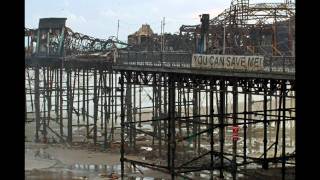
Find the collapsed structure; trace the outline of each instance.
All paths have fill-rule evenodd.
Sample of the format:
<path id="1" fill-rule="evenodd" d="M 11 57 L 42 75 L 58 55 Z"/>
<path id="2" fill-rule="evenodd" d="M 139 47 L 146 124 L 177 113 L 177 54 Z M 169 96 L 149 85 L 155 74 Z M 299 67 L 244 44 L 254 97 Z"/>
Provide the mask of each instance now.
<path id="1" fill-rule="evenodd" d="M 179 34 L 171 34 L 167 33 L 163 35 L 153 34 L 151 30 L 149 25 L 144 25 L 135 33 L 128 36 L 128 44 L 133 45 L 136 50 L 160 51 L 161 36 L 163 36 L 165 49 L 167 51 L 191 51 L 196 52 L 201 40 L 201 33 L 205 34 L 205 39 L 203 43 L 206 48 L 205 53 L 215 53 L 222 54 L 223 52 L 227 54 L 257 55 L 288 56 L 294 56 L 295 26 L 295 4 L 289 1 L 282 3 L 269 3 L 249 4 L 249 0 L 232 0 L 230 7 L 214 18 L 209 20 L 200 25 L 181 25 Z M 147 32 L 145 29 L 150 29 L 147 33 L 143 34 L 142 32 Z"/>

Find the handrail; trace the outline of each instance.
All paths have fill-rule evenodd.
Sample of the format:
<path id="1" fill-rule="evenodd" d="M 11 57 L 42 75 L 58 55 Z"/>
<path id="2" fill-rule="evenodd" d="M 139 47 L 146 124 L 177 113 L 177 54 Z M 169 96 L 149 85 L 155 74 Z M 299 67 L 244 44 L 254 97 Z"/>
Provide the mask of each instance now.
<path id="1" fill-rule="evenodd" d="M 184 52 L 166 51 L 162 52 L 158 51 L 141 51 L 137 52 L 133 51 L 127 51 L 123 52 L 119 52 L 116 63 L 118 65 L 144 66 L 159 67 L 163 67 L 186 68 L 196 68 L 192 66 L 192 53 L 188 52 Z M 264 62 L 264 72 L 278 72 L 291 73 L 295 72 L 295 56 L 266 56 Z"/>

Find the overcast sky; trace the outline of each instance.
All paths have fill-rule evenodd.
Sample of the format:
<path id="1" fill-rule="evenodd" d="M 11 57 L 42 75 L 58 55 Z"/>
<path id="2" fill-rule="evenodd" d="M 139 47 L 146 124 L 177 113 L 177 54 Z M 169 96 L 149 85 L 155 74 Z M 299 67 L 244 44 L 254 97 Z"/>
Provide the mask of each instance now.
<path id="1" fill-rule="evenodd" d="M 217 15 L 230 6 L 231 0 L 25 0 L 25 26 L 28 28 L 38 28 L 39 18 L 54 17 L 66 17 L 67 19 L 66 25 L 74 31 L 89 35 L 98 38 L 102 38 L 106 39 L 110 36 L 115 36 L 117 31 L 117 21 L 120 20 L 119 35 L 119 39 L 123 41 L 127 41 L 127 36 L 138 30 L 141 25 L 146 23 L 149 24 L 155 33 L 160 33 L 162 17 L 165 17 L 165 32 L 173 33 L 178 32 L 181 25 L 192 25 L 200 23 L 199 14 L 210 13 L 210 19 Z M 250 0 L 250 3 L 273 2 L 284 2 L 284 0 Z"/>

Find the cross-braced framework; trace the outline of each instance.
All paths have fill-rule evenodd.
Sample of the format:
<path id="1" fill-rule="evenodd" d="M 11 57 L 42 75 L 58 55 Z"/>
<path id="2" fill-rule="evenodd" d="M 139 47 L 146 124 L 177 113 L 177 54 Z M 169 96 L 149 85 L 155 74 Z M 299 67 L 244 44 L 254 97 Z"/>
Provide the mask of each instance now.
<path id="1" fill-rule="evenodd" d="M 120 126 L 119 122 L 120 114 L 120 96 L 118 79 L 119 73 L 112 69 L 110 62 L 76 60 L 54 59 L 46 58 L 41 60 L 33 59 L 26 60 L 25 92 L 26 98 L 26 127 L 31 134 L 27 136 L 37 142 L 43 142 L 47 143 L 58 142 L 65 143 L 69 145 L 92 143 L 96 147 L 105 150 L 113 146 L 120 141 Z M 137 90 L 133 94 L 137 101 L 134 107 L 129 107 L 129 109 L 134 109 L 134 114 L 139 114 L 139 122 L 144 111 L 150 112 L 152 108 L 140 105 L 147 102 L 145 98 L 149 96 L 150 91 L 141 87 L 133 86 Z M 152 98 L 147 100 L 153 102 Z"/>
<path id="2" fill-rule="evenodd" d="M 133 121 L 132 110 L 121 108 L 121 149 L 122 177 L 124 177 L 124 161 L 134 166 L 139 165 L 171 173 L 171 180 L 178 176 L 193 178 L 195 171 L 208 172 L 207 176 L 212 178 L 215 171 L 219 171 L 219 177 L 223 178 L 227 171 L 235 178 L 237 173 L 245 174 L 244 168 L 252 164 L 260 164 L 265 169 L 278 163 L 282 163 L 282 176 L 285 176 L 285 168 L 294 164 L 295 150 L 295 145 L 288 149 L 285 138 L 290 138 L 288 125 L 292 125 L 295 119 L 295 108 L 287 105 L 295 98 L 291 94 L 295 92 L 294 81 L 284 80 L 253 79 L 247 78 L 204 77 L 193 75 L 158 73 L 134 72 L 123 71 L 120 78 L 121 96 L 122 107 L 131 107 L 132 103 L 131 92 L 131 86 L 136 85 L 149 86 L 153 88 L 155 101 L 152 119 L 147 119 L 140 122 Z M 152 151 L 147 154 L 145 161 L 139 161 L 124 157 L 126 153 L 139 150 L 139 147 L 150 146 L 150 142 L 136 143 L 135 139 L 143 135 L 152 137 Z M 263 150 L 259 153 L 254 153 L 252 143 L 248 144 L 248 136 L 248 135 L 261 133 L 259 140 L 263 142 Z M 248 102 L 250 96 L 262 96 L 261 107 L 252 110 L 252 102 Z M 238 137 L 232 137 L 230 129 L 240 129 Z M 231 94 L 232 108 L 228 103 L 227 99 Z M 243 101 L 243 105 L 239 106 L 239 96 Z M 201 99 L 202 95 L 206 99 Z M 146 128 L 149 124 L 151 128 Z"/>
<path id="3" fill-rule="evenodd" d="M 92 139 L 94 144 L 103 144 L 105 149 L 114 138 L 114 132 L 118 114 L 113 110 L 119 107 L 117 93 L 116 95 L 117 81 L 116 75 L 111 69 L 98 69 L 80 66 L 74 66 L 66 64 L 62 67 L 47 64 L 46 66 L 34 66 L 26 67 L 26 97 L 27 109 L 26 116 L 32 125 L 36 122 L 35 137 L 35 141 L 51 142 L 57 140 L 64 143 L 73 144 L 76 142 L 80 143 Z M 83 134 L 75 132 L 81 130 L 86 132 Z"/>

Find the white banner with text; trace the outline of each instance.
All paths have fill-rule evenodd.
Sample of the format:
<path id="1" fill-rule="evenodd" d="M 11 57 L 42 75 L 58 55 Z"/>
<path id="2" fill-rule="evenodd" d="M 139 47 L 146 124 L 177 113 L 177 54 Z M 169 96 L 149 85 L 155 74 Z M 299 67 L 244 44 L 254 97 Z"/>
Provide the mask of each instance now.
<path id="1" fill-rule="evenodd" d="M 264 66 L 263 65 L 264 57 L 262 56 L 250 56 L 232 55 L 228 55 L 212 54 L 208 55 L 204 54 L 193 54 L 192 59 L 192 67 L 204 68 L 209 69 L 234 69 L 241 70 L 254 71 L 258 71 L 263 70 Z"/>

